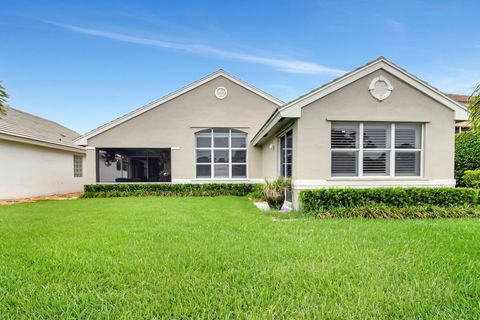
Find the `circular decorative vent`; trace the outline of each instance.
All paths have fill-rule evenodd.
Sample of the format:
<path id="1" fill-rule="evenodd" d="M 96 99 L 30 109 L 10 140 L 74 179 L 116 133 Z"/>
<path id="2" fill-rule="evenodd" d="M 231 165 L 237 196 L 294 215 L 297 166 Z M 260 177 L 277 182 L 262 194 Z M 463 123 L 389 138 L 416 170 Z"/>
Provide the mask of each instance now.
<path id="1" fill-rule="evenodd" d="M 228 92 L 226 88 L 224 87 L 219 87 L 215 89 L 215 96 L 219 99 L 223 99 L 227 97 Z"/>
<path id="2" fill-rule="evenodd" d="M 370 92 L 373 97 L 380 101 L 384 100 L 384 99 L 388 98 L 393 90 L 393 86 L 391 84 L 388 79 L 381 75 L 373 79 L 370 84 L 369 89 Z"/>

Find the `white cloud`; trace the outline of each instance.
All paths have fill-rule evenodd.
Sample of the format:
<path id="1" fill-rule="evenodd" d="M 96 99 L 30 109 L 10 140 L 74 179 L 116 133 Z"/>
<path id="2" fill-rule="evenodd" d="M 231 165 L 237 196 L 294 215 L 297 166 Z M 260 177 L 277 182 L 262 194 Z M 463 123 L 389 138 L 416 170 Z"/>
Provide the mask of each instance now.
<path id="1" fill-rule="evenodd" d="M 389 18 L 384 18 L 383 20 L 386 25 L 392 30 L 397 33 L 402 34 L 406 33 L 405 32 L 405 28 L 404 24 L 396 20 Z"/>
<path id="2" fill-rule="evenodd" d="M 310 74 L 323 74 L 333 76 L 338 76 L 346 73 L 346 71 L 321 65 L 314 62 L 292 59 L 276 58 L 242 53 L 215 48 L 207 45 L 191 43 L 186 43 L 167 41 L 134 36 L 113 32 L 76 26 L 45 21 L 50 24 L 61 27 L 74 32 L 110 39 L 118 41 L 136 44 L 153 46 L 168 49 L 179 50 L 199 54 L 205 54 L 240 61 L 253 63 L 268 66 L 276 70 L 289 73 Z"/>
<path id="3" fill-rule="evenodd" d="M 470 70 L 457 70 L 452 73 L 447 74 L 439 76 L 432 75 L 426 77 L 429 83 L 443 92 L 448 93 L 452 93 L 470 95 L 473 91 L 476 86 L 480 84 L 480 70 L 476 71 Z"/>
<path id="4" fill-rule="evenodd" d="M 264 85 L 273 95 L 280 98 L 285 101 L 289 101 L 298 97 L 304 93 L 305 91 L 299 88 L 284 84 L 272 84 L 268 83 Z"/>

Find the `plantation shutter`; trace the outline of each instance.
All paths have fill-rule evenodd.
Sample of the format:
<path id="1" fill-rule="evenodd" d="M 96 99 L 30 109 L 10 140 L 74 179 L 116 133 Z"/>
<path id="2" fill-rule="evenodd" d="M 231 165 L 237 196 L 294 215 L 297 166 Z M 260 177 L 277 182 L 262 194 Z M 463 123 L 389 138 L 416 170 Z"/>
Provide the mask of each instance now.
<path id="1" fill-rule="evenodd" d="M 395 128 L 395 148 L 408 149 L 420 149 L 421 124 L 397 124 Z"/>
<path id="2" fill-rule="evenodd" d="M 332 176 L 354 176 L 358 175 L 358 167 L 359 125 L 355 123 L 332 123 L 331 128 L 331 147 L 332 151 L 331 158 L 331 170 Z"/>
<path id="3" fill-rule="evenodd" d="M 358 173 L 357 161 L 358 155 L 358 151 L 332 151 L 332 159 L 331 157 L 332 165 L 331 163 L 332 176 L 356 176 Z"/>
<path id="4" fill-rule="evenodd" d="M 331 134 L 331 149 L 348 148 L 358 148 L 358 125 L 350 123 L 332 123 Z"/>
<path id="5" fill-rule="evenodd" d="M 385 176 L 389 175 L 389 168 L 390 150 L 386 150 L 390 148 L 391 126 L 390 124 L 380 123 L 366 123 L 363 127 L 363 146 L 365 151 L 363 153 L 363 175 L 368 176 Z M 366 151 L 370 149 L 386 149 L 382 151 Z"/>
<path id="6" fill-rule="evenodd" d="M 420 176 L 421 150 L 421 124 L 416 123 L 414 124 L 397 124 L 395 128 L 395 146 L 396 150 L 395 157 L 395 176 Z"/>

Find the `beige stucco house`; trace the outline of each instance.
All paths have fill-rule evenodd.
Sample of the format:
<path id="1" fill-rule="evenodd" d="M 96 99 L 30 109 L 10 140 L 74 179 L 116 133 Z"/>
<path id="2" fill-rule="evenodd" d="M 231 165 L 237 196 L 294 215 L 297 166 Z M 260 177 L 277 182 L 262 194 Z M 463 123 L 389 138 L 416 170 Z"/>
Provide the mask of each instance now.
<path id="1" fill-rule="evenodd" d="M 87 183 L 120 183 L 137 182 L 164 183 L 261 182 L 266 177 L 286 176 L 292 178 L 293 192 L 288 195 L 289 201 L 298 208 L 297 194 L 303 189 L 333 187 L 434 186 L 454 186 L 454 129 L 456 121 L 466 120 L 468 116 L 465 107 L 384 58 L 381 57 L 290 102 L 285 103 L 221 70 L 77 138 L 74 143 L 87 149 Z"/>
<path id="2" fill-rule="evenodd" d="M 85 152 L 84 148 L 74 145 L 73 140 L 81 135 L 59 124 L 13 108 L 8 108 L 6 115 L 0 116 L 0 200 L 32 197 L 77 192 L 82 191 L 86 180 L 84 174 Z"/>

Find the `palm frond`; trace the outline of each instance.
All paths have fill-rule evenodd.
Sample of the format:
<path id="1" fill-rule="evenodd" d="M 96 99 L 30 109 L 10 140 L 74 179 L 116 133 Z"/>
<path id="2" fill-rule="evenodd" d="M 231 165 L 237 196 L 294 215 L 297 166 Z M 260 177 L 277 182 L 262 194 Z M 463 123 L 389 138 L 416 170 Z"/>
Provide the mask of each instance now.
<path id="1" fill-rule="evenodd" d="M 470 116 L 469 116 L 472 127 L 473 128 L 471 129 L 476 131 L 480 129 L 480 83 L 475 89 L 469 99 L 469 108 Z"/>
<path id="2" fill-rule="evenodd" d="M 6 114 L 6 110 L 8 106 L 7 101 L 9 97 L 9 96 L 5 88 L 1 83 L 1 80 L 0 82 L 0 115 L 4 115 Z"/>

